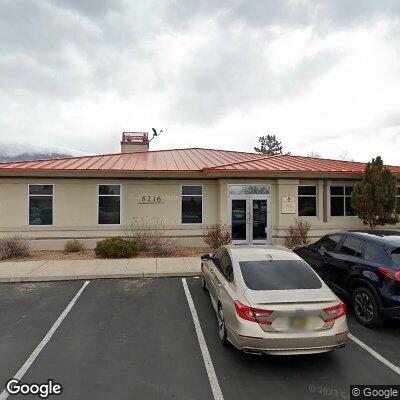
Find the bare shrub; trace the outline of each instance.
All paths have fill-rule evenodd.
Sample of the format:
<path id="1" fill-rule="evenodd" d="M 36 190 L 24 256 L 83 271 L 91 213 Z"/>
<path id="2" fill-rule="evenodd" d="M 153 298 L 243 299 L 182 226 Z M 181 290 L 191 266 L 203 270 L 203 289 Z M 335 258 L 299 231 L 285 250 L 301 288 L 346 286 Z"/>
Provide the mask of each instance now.
<path id="1" fill-rule="evenodd" d="M 25 238 L 17 236 L 12 236 L 14 237 L 2 238 L 0 240 L 0 259 L 24 258 L 29 257 L 31 254 L 29 243 Z"/>
<path id="2" fill-rule="evenodd" d="M 206 244 L 210 247 L 215 250 L 221 246 L 230 243 L 232 239 L 231 234 L 230 227 L 225 224 L 218 223 L 213 225 L 208 226 L 203 232 L 203 239 Z"/>
<path id="3" fill-rule="evenodd" d="M 149 253 L 154 256 L 157 257 L 167 257 L 172 256 L 177 254 L 177 247 L 175 241 L 170 238 L 162 237 L 155 242 L 150 246 Z"/>
<path id="4" fill-rule="evenodd" d="M 156 218 L 151 220 L 147 218 L 135 218 L 128 230 L 128 234 L 129 239 L 137 243 L 140 251 L 148 252 L 151 255 L 157 257 L 167 257 L 176 254 L 177 250 L 176 242 L 170 238 L 163 236 L 164 225 L 160 219 Z"/>
<path id="5" fill-rule="evenodd" d="M 64 248 L 65 253 L 79 253 L 84 251 L 86 247 L 84 242 L 81 240 L 75 239 L 71 239 L 66 242 Z"/>
<path id="6" fill-rule="evenodd" d="M 289 226 L 289 228 L 286 233 L 285 244 L 286 247 L 291 248 L 301 245 L 311 243 L 308 237 L 308 233 L 312 226 L 309 221 L 297 218 L 293 224 Z"/>

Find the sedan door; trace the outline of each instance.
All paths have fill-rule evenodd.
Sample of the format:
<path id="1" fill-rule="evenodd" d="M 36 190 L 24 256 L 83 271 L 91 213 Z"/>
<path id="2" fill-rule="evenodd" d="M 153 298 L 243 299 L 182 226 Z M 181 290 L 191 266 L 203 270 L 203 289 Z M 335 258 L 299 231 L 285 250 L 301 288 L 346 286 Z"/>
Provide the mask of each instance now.
<path id="1" fill-rule="evenodd" d="M 222 306 L 226 325 L 228 328 L 232 326 L 231 319 L 235 314 L 235 310 L 236 288 L 234 281 L 234 277 L 232 264 L 232 260 L 227 249 L 224 249 L 220 262 L 218 269 L 215 272 L 215 277 L 216 289 L 218 300 Z"/>
<path id="2" fill-rule="evenodd" d="M 217 310 L 218 298 L 219 300 L 218 292 L 220 281 L 218 274 L 217 276 L 220 267 L 222 258 L 226 250 L 223 248 L 219 248 L 214 254 L 212 258 L 209 262 L 209 268 L 208 279 L 207 284 L 212 302 L 215 310 Z"/>

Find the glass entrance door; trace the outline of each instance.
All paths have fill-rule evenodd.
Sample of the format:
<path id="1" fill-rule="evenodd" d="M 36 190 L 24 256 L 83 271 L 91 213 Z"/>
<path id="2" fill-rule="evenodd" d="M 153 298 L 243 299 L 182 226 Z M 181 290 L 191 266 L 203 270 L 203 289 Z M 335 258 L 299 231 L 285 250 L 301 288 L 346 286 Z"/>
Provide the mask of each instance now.
<path id="1" fill-rule="evenodd" d="M 264 195 L 238 195 L 236 196 L 231 196 L 229 200 L 230 204 L 230 223 L 233 243 L 238 244 L 265 244 L 269 242 L 268 233 L 268 226 L 269 198 Z"/>
<path id="2" fill-rule="evenodd" d="M 267 199 L 263 198 L 257 199 L 252 196 L 250 200 L 251 204 L 251 227 L 252 233 L 251 238 L 253 244 L 265 244 L 267 239 Z"/>
<path id="3" fill-rule="evenodd" d="M 232 239 L 234 243 L 240 244 L 244 244 L 248 243 L 249 234 L 248 227 L 248 196 L 236 196 L 231 199 L 231 229 Z"/>

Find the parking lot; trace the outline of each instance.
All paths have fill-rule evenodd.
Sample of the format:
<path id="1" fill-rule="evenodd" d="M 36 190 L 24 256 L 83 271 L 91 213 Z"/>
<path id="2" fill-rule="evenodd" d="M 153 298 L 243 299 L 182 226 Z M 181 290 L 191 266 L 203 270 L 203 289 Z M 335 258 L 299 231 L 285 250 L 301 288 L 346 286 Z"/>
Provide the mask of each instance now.
<path id="1" fill-rule="evenodd" d="M 206 350 L 200 346 L 193 318 L 181 278 L 159 278 L 155 279 L 110 279 L 90 281 L 77 299 L 39 354 L 31 356 L 35 349 L 48 334 L 53 325 L 83 286 L 85 281 L 77 281 L 1 284 L 0 292 L 0 381 L 4 387 L 6 381 L 14 376 L 27 361 L 28 368 L 21 381 L 40 383 L 52 379 L 63 386 L 63 393 L 58 397 L 68 399 L 217 399 L 219 392 L 223 399 L 348 399 L 350 384 L 400 384 L 400 375 L 386 364 L 400 366 L 400 322 L 389 322 L 386 327 L 378 330 L 370 330 L 361 326 L 349 315 L 348 320 L 351 334 L 365 345 L 365 349 L 350 339 L 346 348 L 328 354 L 290 357 L 254 356 L 244 354 L 219 344 L 216 319 L 208 294 L 202 290 L 200 278 L 185 278 L 205 340 Z M 212 362 L 206 369 L 203 351 L 208 351 Z M 9 398 L 23 399 L 39 397 L 16 395 Z M 218 381 L 212 380 L 213 373 Z"/>

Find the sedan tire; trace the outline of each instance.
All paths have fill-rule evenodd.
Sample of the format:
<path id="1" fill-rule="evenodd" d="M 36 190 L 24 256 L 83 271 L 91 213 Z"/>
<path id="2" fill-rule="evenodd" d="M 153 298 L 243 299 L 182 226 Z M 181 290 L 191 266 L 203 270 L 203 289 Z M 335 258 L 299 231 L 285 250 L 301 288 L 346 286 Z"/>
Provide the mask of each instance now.
<path id="1" fill-rule="evenodd" d="M 368 327 L 378 327 L 384 325 L 384 318 L 381 313 L 378 303 L 374 295 L 371 290 L 365 287 L 359 287 L 354 290 L 352 294 L 351 301 L 353 310 L 356 317 L 359 322 L 364 325 Z"/>
<path id="2" fill-rule="evenodd" d="M 222 306 L 219 306 L 218 313 L 218 324 L 219 338 L 221 343 L 225 346 L 229 345 L 228 344 L 227 333 L 225 322 L 224 315 L 223 311 Z"/>
<path id="3" fill-rule="evenodd" d="M 205 279 L 204 274 L 201 279 L 202 279 L 202 288 L 204 291 L 208 291 L 207 285 Z"/>

